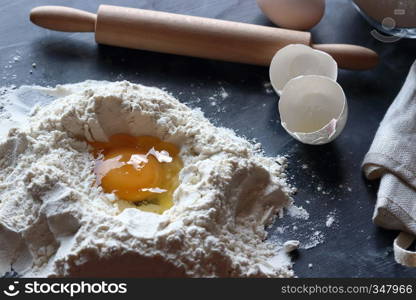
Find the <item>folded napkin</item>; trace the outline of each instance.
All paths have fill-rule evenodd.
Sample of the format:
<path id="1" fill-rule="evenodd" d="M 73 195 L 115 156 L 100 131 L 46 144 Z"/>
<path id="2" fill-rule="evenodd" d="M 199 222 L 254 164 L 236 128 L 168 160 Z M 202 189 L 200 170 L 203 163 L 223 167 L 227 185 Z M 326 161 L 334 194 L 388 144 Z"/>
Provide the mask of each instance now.
<path id="1" fill-rule="evenodd" d="M 399 230 L 403 232 L 394 241 L 395 260 L 404 265 L 416 267 L 416 253 L 405 249 L 412 244 L 416 236 L 416 60 L 400 92 L 388 110 L 381 123 L 369 151 L 365 156 L 362 167 L 367 179 L 380 179 L 380 185 L 373 219 L 374 223 L 387 229 Z"/>

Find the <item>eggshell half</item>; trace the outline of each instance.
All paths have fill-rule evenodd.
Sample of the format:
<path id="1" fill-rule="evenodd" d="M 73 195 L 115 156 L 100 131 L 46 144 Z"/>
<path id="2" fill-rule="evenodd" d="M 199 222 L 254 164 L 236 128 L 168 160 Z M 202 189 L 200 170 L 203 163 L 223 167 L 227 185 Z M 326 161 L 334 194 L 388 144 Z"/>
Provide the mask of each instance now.
<path id="1" fill-rule="evenodd" d="M 314 75 L 308 75 L 306 76 L 300 76 L 289 81 L 285 86 L 281 94 L 279 105 L 279 111 L 282 125 L 287 132 L 296 139 L 303 143 L 314 145 L 324 144 L 333 141 L 342 131 L 346 125 L 348 114 L 348 108 L 346 98 L 342 87 L 335 81 L 327 77 Z"/>
<path id="2" fill-rule="evenodd" d="M 292 79 L 302 75 L 319 75 L 328 77 L 334 80 L 337 80 L 338 68 L 336 61 L 328 54 L 322 51 L 314 49 L 308 46 L 301 44 L 291 44 L 279 50 L 273 57 L 269 70 L 270 81 L 274 89 L 279 95 L 286 84 L 288 82 Z"/>

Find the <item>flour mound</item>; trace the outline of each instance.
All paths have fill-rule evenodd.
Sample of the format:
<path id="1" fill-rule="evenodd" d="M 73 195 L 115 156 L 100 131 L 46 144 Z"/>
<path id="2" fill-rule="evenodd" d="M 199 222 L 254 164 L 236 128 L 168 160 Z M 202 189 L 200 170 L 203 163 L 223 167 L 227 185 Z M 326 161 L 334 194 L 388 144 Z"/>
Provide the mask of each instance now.
<path id="1" fill-rule="evenodd" d="M 0 141 L 0 261 L 0 274 L 10 270 L 10 265 L 24 276 L 32 277 L 59 276 L 140 277 L 179 276 L 202 277 L 293 277 L 290 260 L 273 245 L 267 242 L 265 228 L 283 208 L 292 204 L 291 189 L 285 181 L 283 158 L 263 157 L 256 147 L 230 130 L 213 126 L 200 111 L 191 109 L 160 89 L 124 82 L 104 82 L 88 81 L 77 84 L 59 86 L 41 91 L 57 99 L 49 104 L 34 110 L 26 126 L 10 130 L 6 138 Z M 96 183 L 93 171 L 94 161 L 85 140 L 105 141 L 115 133 L 126 133 L 132 135 L 151 135 L 180 146 L 184 166 L 179 175 L 180 183 L 173 196 L 174 206 L 160 215 L 131 208 L 119 211 L 114 194 L 106 194 Z"/>

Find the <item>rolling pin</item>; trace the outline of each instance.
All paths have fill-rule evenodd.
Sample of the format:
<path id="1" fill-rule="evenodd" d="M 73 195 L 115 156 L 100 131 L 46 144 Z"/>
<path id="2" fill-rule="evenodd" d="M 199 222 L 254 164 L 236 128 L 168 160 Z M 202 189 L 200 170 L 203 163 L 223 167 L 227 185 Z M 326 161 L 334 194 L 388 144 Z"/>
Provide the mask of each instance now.
<path id="1" fill-rule="evenodd" d="M 77 9 L 59 6 L 43 6 L 32 9 L 30 19 L 35 25 L 54 30 L 68 32 L 95 32 L 95 39 L 97 43 L 108 45 L 204 58 L 258 65 L 268 66 L 277 51 L 288 44 L 304 44 L 332 55 L 341 68 L 360 70 L 369 69 L 377 65 L 378 61 L 378 54 L 367 48 L 359 46 L 346 44 L 313 44 L 311 33 L 257 25 L 184 15 L 148 10 L 106 5 L 100 5 L 97 14 L 90 13 Z"/>

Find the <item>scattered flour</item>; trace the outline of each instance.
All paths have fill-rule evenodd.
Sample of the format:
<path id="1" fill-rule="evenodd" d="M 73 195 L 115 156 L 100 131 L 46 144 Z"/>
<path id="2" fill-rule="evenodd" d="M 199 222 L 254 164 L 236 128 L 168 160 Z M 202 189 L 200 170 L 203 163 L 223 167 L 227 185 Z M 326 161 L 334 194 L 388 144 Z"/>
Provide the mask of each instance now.
<path id="1" fill-rule="evenodd" d="M 328 217 L 325 224 L 326 224 L 326 227 L 331 227 L 335 220 L 334 216 L 328 216 Z"/>
<path id="2" fill-rule="evenodd" d="M 265 82 L 263 85 L 264 88 L 266 93 L 269 94 L 275 93 L 274 92 L 274 91 L 270 82 Z"/>
<path id="3" fill-rule="evenodd" d="M 231 130 L 213 126 L 199 110 L 192 110 L 162 90 L 124 82 L 115 83 L 89 81 L 78 84 L 59 86 L 55 88 L 26 87 L 4 93 L 0 106 L 8 112 L 0 113 L 0 128 L 4 128 L 0 140 L 0 274 L 9 271 L 11 266 L 23 276 L 30 277 L 60 276 L 161 277 L 289 277 L 294 275 L 289 256 L 267 240 L 266 226 L 272 223 L 278 213 L 288 206 L 289 214 L 306 217 L 307 212 L 292 205 L 292 188 L 287 184 L 284 172 L 285 158 L 264 157 L 249 141 L 239 137 Z M 184 166 L 180 173 L 180 184 L 173 195 L 174 206 L 160 215 L 131 208 L 119 211 L 114 194 L 105 194 L 95 182 L 95 177 L 92 171 L 94 162 L 85 140 L 105 141 L 109 136 L 120 132 L 136 135 L 152 135 L 179 145 Z"/>
<path id="4" fill-rule="evenodd" d="M 229 97 L 229 93 L 223 88 L 225 87 L 221 87 L 220 95 L 223 100 Z"/>
<path id="5" fill-rule="evenodd" d="M 331 212 L 330 212 L 327 216 L 325 224 L 325 226 L 329 228 L 330 226 L 331 228 L 336 220 L 335 218 L 336 216 L 336 212 L 335 210 Z"/>
<path id="6" fill-rule="evenodd" d="M 308 220 L 309 218 L 309 213 L 302 207 L 298 207 L 294 205 L 292 205 L 287 209 L 288 215 L 295 218 L 304 220 Z"/>
<path id="7" fill-rule="evenodd" d="M 227 92 L 223 86 L 220 86 L 219 90 L 215 92 L 212 96 L 209 97 L 210 105 L 217 108 L 217 113 L 221 113 L 226 112 L 226 108 L 223 101 L 229 97 L 229 93 Z"/>
<path id="8" fill-rule="evenodd" d="M 299 248 L 300 242 L 296 240 L 288 240 L 290 241 L 286 241 L 283 245 L 283 248 L 286 253 L 290 253 Z"/>
<path id="9" fill-rule="evenodd" d="M 306 243 L 302 243 L 302 244 L 301 248 L 306 250 L 309 249 L 313 248 L 320 244 L 324 242 L 325 238 L 324 234 L 322 231 L 316 230 L 311 234 L 309 239 Z"/>
<path id="10" fill-rule="evenodd" d="M 287 243 L 291 244 L 291 242 L 296 241 L 298 243 L 297 248 L 307 250 L 315 247 L 321 244 L 325 241 L 325 235 L 322 230 L 326 227 L 315 224 L 316 222 L 309 220 L 310 217 L 308 212 L 302 207 L 298 207 L 294 205 L 287 208 L 287 213 L 290 218 L 297 220 L 297 225 L 282 225 L 271 229 L 271 238 L 275 244 L 283 244 L 283 249 L 285 249 L 285 244 Z M 293 220 L 288 222 L 293 224 Z M 287 219 L 285 223 L 288 223 Z M 335 213 L 332 215 L 335 216 Z"/>

